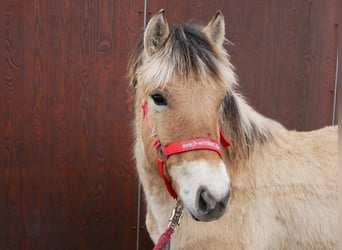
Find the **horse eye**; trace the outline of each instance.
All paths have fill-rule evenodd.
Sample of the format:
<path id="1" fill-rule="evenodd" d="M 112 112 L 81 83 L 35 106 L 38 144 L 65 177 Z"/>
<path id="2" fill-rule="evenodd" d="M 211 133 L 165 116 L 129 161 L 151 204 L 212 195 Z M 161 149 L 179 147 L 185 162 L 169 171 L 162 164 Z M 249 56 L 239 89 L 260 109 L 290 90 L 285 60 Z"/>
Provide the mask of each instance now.
<path id="1" fill-rule="evenodd" d="M 151 97 L 156 105 L 161 106 L 166 106 L 167 104 L 167 100 L 162 96 L 164 95 L 158 94 L 152 94 Z"/>

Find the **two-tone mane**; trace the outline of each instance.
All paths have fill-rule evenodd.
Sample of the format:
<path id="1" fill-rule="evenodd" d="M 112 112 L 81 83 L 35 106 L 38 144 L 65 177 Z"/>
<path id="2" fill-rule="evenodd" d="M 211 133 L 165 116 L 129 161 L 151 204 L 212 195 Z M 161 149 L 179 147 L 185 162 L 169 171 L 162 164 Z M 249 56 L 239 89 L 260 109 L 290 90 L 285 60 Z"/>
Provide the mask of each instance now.
<path id="1" fill-rule="evenodd" d="M 263 116 L 250 107 L 237 90 L 238 84 L 230 58 L 224 47 L 225 37 L 225 25 L 222 13 L 218 12 L 206 26 L 186 25 L 169 26 L 163 9 L 151 19 L 146 28 L 141 41 L 133 53 L 129 66 L 130 93 L 134 101 L 135 118 L 134 122 L 135 134 L 134 152 L 138 173 L 144 189 L 147 204 L 146 225 L 152 239 L 155 243 L 167 227 L 169 216 L 175 204 L 164 185 L 163 177 L 167 180 L 177 198 L 182 201 L 186 210 L 181 225 L 172 237 L 171 249 L 336 249 L 337 189 L 337 127 L 327 127 L 316 131 L 306 132 L 289 131 L 277 122 Z M 218 146 L 222 133 L 230 140 L 231 146 L 227 149 L 215 150 L 201 147 L 163 157 L 163 147 L 177 144 L 178 148 L 184 142 L 194 144 L 198 141 Z M 164 158 L 161 166 L 159 158 Z"/>
<path id="2" fill-rule="evenodd" d="M 214 47 L 212 45 L 202 31 L 203 27 L 192 25 L 178 26 L 171 26 L 169 35 L 164 43 L 163 51 L 153 51 L 154 57 L 143 65 L 144 55 L 144 44 L 142 39 L 133 53 L 131 60 L 130 71 L 131 85 L 136 86 L 138 75 L 148 67 L 147 74 L 142 77 L 147 77 L 146 81 L 150 80 L 153 87 L 161 87 L 175 77 L 182 77 L 185 81 L 189 76 L 190 72 L 195 74 L 200 78 L 208 79 L 213 78 L 218 81 L 227 83 L 233 87 L 236 83 L 235 75 L 233 71 L 233 67 L 227 58 L 228 56 L 224 48 Z"/>
<path id="3" fill-rule="evenodd" d="M 272 130 L 265 123 L 272 122 L 254 111 L 236 91 L 237 85 L 237 79 L 235 74 L 233 65 L 229 62 L 229 56 L 224 47 L 213 46 L 203 32 L 203 26 L 189 24 L 182 26 L 178 25 L 170 27 L 170 32 L 162 51 L 155 56 L 152 61 L 143 64 L 144 52 L 144 45 L 142 39 L 133 53 L 130 64 L 130 85 L 131 93 L 134 97 L 138 74 L 143 74 L 143 77 L 150 85 L 144 87 L 153 88 L 162 88 L 166 84 L 170 84 L 170 80 L 179 77 L 184 78 L 179 81 L 186 83 L 190 73 L 196 74 L 198 78 L 209 79 L 198 83 L 211 84 L 218 81 L 227 85 L 227 92 L 222 107 L 221 118 L 223 126 L 229 135 L 229 137 L 235 144 L 240 146 L 233 149 L 230 156 L 235 157 L 243 158 L 247 156 L 254 146 L 260 146 L 264 141 L 272 138 Z M 258 120 L 256 123 L 252 120 Z M 211 87 L 215 88 L 215 84 Z"/>

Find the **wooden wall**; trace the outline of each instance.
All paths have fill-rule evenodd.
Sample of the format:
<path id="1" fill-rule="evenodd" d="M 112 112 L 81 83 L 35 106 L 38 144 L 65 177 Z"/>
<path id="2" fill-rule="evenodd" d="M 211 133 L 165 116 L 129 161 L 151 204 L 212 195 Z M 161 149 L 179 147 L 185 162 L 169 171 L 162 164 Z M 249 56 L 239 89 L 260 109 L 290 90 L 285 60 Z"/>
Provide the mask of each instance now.
<path id="1" fill-rule="evenodd" d="M 137 35 L 143 28 L 144 12 L 144 0 L 63 0 L 0 0 L 1 49 L 0 126 L 0 249 L 134 249 L 136 245 L 136 230 L 140 230 L 139 249 L 151 249 L 152 245 L 144 227 L 144 211 L 141 211 L 141 227 L 137 228 L 137 191 L 138 181 L 132 156 L 132 112 L 127 106 L 127 88 L 126 67 L 129 54 L 134 46 Z M 257 1 L 209 0 L 185 1 L 147 0 L 147 19 L 160 8 L 165 8 L 170 23 L 207 22 L 219 8 L 226 17 L 227 38 L 234 44 L 227 47 L 240 80 L 241 91 L 258 111 L 281 122 L 290 129 L 309 130 L 331 124 L 335 78 L 337 41 L 337 12 L 337 0 L 289 0 Z"/>
<path id="2" fill-rule="evenodd" d="M 4 55 L 2 65 L 4 69 L 3 82 L 1 86 L 2 99 L 1 116 L 3 116 L 1 174 L 1 193 L 4 191 L 1 226 L 4 230 L 1 234 L 0 249 L 115 249 L 131 249 L 135 248 L 137 193 L 137 179 L 131 152 L 132 139 L 130 126 L 131 114 L 127 107 L 127 90 L 126 67 L 128 54 L 134 45 L 136 35 L 143 27 L 143 14 L 139 14 L 138 10 L 143 8 L 143 1 L 96 1 L 22 0 L 6 2 L 1 14 L 6 16 L 1 28 L 5 33 Z"/>

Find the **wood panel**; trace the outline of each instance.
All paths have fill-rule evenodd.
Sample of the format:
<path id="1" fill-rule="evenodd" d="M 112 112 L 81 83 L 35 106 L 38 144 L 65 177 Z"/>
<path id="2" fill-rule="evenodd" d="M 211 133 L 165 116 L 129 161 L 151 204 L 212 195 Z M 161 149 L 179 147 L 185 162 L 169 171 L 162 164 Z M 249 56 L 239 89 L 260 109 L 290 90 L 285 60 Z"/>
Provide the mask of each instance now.
<path id="1" fill-rule="evenodd" d="M 5 47 L 4 64 L 0 69 L 5 83 L 1 86 L 2 143 L 1 164 L 1 235 L 0 249 L 131 249 L 135 248 L 137 193 L 137 179 L 130 146 L 132 141 L 130 122 L 132 116 L 127 107 L 127 91 L 126 66 L 129 53 L 135 42 L 135 38 L 143 24 L 143 16 L 137 12 L 144 7 L 142 1 L 68 1 L 41 0 L 11 1 L 4 1 L 1 11 L 5 19 L 1 24 L 5 31 Z"/>
<path id="2" fill-rule="evenodd" d="M 4 129 L 5 111 L 4 106 L 5 108 L 5 91 L 1 88 L 4 86 L 5 78 L 4 80 L 5 72 L 5 66 L 4 68 L 5 62 L 4 58 L 5 52 L 4 54 L 5 42 L 5 26 L 4 28 L 5 20 L 5 15 L 4 11 L 0 11 L 2 13 L 0 16 L 0 23 L 4 26 L 1 26 L 0 39 L 0 43 L 1 51 L 0 56 L 1 60 L 0 67 L 0 76 L 2 77 L 0 90 L 0 136 L 4 139 Z M 0 247 L 2 244 L 2 242 L 5 242 L 5 237 L 4 233 L 6 229 L 4 222 L 6 217 L 5 212 L 5 203 L 4 205 L 6 189 L 5 180 L 5 167 L 4 169 L 5 162 L 4 140 L 2 139 L 0 142 L 1 147 L 0 152 L 0 210 Z M 5 10 L 5 2 L 0 0 L 0 10 Z"/>

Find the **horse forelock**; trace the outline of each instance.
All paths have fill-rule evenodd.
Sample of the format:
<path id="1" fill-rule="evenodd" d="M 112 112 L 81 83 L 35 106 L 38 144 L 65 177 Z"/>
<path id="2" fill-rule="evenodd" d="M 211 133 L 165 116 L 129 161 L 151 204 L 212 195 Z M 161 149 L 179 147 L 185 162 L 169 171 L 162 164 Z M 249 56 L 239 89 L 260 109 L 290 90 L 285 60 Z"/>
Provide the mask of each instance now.
<path id="1" fill-rule="evenodd" d="M 175 81 L 186 83 L 188 79 L 194 75 L 203 83 L 208 84 L 226 84 L 228 88 L 234 86 L 237 82 L 234 71 L 227 54 L 224 48 L 219 48 L 211 43 L 202 30 L 203 28 L 199 26 L 194 26 L 187 25 L 183 26 L 175 26 L 171 27 L 169 36 L 164 45 L 150 57 L 144 54 L 143 42 L 139 44 L 131 60 L 130 67 L 131 84 L 135 86 L 138 81 L 143 81 L 147 88 L 162 88 Z"/>

